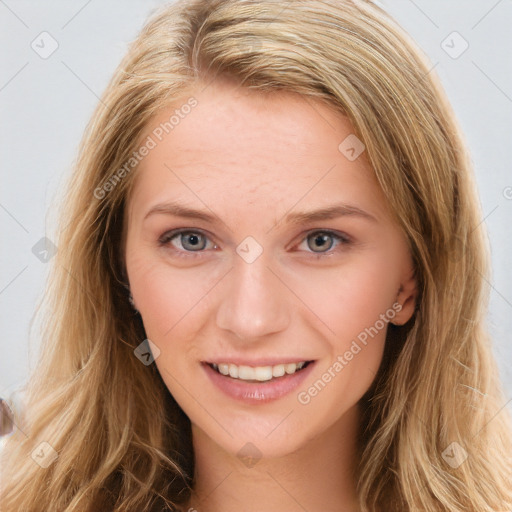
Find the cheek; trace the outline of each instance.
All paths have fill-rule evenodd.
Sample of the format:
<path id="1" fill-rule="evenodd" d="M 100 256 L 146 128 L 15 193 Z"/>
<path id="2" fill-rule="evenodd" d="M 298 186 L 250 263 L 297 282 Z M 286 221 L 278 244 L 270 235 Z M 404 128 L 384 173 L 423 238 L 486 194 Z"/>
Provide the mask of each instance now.
<path id="1" fill-rule="evenodd" d="M 127 262 L 130 284 L 137 308 L 142 316 L 146 333 L 149 338 L 153 337 L 155 341 L 165 342 L 171 336 L 175 338 L 178 331 L 182 331 L 186 326 L 189 330 L 191 325 L 197 325 L 198 319 L 207 304 L 207 294 L 216 282 L 216 272 L 206 271 L 199 267 L 188 269 L 173 268 L 153 258 L 135 254 Z"/>
<path id="2" fill-rule="evenodd" d="M 325 354 L 308 387 L 303 389 L 298 398 L 299 403 L 312 405 L 310 412 L 327 421 L 329 417 L 329 410 L 336 410 L 341 414 L 356 403 L 366 392 L 374 380 L 382 361 L 389 321 L 393 319 L 395 311 L 392 307 L 396 296 L 395 281 L 386 269 L 376 263 L 371 265 L 351 265 L 344 269 L 338 268 L 324 279 L 308 281 L 307 288 L 303 287 L 303 292 L 309 297 L 308 306 L 330 329 L 323 342 Z"/>
<path id="3" fill-rule="evenodd" d="M 297 280 L 295 289 L 300 291 L 296 294 L 300 296 L 310 309 L 330 330 L 330 336 L 335 335 L 335 342 L 341 348 L 366 329 L 372 327 L 381 317 L 387 313 L 393 304 L 398 291 L 398 282 L 394 270 L 388 267 L 382 259 L 371 257 L 358 260 L 345 265 L 312 274 L 306 279 Z M 378 327 L 382 328 L 379 321 Z"/>

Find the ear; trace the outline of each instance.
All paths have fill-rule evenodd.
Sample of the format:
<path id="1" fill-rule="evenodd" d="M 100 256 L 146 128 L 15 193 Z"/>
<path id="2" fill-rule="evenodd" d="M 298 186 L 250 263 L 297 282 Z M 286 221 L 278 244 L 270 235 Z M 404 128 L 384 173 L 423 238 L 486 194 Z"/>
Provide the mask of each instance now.
<path id="1" fill-rule="evenodd" d="M 418 286 L 416 276 L 414 270 L 410 270 L 407 275 L 404 276 L 400 285 L 395 302 L 401 307 L 393 319 L 392 324 L 399 326 L 406 324 L 410 320 L 414 313 L 416 307 L 418 292 Z"/>

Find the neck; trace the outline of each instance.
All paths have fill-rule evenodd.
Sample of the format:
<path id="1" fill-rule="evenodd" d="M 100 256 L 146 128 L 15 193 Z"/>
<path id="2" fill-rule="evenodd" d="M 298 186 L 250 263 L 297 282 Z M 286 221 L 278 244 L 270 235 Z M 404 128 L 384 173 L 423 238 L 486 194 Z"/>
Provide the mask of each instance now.
<path id="1" fill-rule="evenodd" d="M 236 454 L 227 452 L 192 423 L 192 435 L 195 458 L 195 487 L 186 511 L 190 512 L 259 512 L 263 510 L 270 512 L 302 512 L 306 510 L 317 510 L 351 512 L 359 512 L 354 474 L 357 460 L 356 438 L 359 426 L 359 410 L 357 405 L 348 411 L 332 426 L 293 452 L 278 458 L 263 458 L 244 464 Z"/>

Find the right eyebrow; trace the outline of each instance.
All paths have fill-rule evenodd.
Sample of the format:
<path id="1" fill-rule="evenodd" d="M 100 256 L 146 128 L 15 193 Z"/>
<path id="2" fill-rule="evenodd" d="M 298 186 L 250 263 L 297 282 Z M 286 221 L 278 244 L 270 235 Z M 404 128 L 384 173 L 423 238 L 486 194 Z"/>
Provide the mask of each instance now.
<path id="1" fill-rule="evenodd" d="M 219 217 L 205 211 L 194 209 L 173 201 L 161 203 L 152 206 L 144 216 L 144 220 L 150 216 L 156 214 L 174 215 L 175 216 L 187 218 L 193 218 L 212 223 L 216 223 L 219 222 Z"/>

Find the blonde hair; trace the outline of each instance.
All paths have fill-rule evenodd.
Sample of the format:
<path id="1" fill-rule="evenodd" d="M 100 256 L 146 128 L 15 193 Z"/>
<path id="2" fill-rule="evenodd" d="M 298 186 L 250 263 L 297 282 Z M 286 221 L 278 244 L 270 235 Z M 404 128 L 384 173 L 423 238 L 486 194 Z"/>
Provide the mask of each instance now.
<path id="1" fill-rule="evenodd" d="M 132 311 L 127 296 L 123 256 L 124 209 L 137 171 L 118 173 L 139 146 L 142 133 L 156 113 L 190 94 L 194 84 L 229 75 L 242 86 L 263 92 L 290 91 L 319 100 L 351 120 L 355 133 L 366 145 L 366 154 L 399 224 L 409 240 L 420 291 L 416 312 L 406 326 L 389 328 L 384 357 L 378 375 L 361 402 L 364 411 L 359 446 L 358 489 L 362 511 L 498 511 L 512 508 L 512 427 L 485 323 L 487 300 L 482 280 L 489 275 L 489 259 L 467 145 L 438 80 L 417 46 L 383 10 L 367 0 L 212 0 L 181 0 L 158 11 L 145 27 L 116 71 L 86 131 L 62 211 L 59 241 L 46 296 L 47 304 L 40 361 L 26 388 L 26 408 L 17 420 L 27 435 L 17 431 L 5 442 L 4 482 L 0 497 L 4 512 L 125 510 L 178 510 L 188 499 L 193 480 L 194 465 L 189 421 L 168 391 L 154 365 L 144 366 L 134 355 L 134 349 L 146 338 L 141 318 Z M 32 460 L 31 453 L 45 440 L 59 455 L 45 470 Z M 106 194 L 103 185 L 117 173 L 119 178 Z"/>

